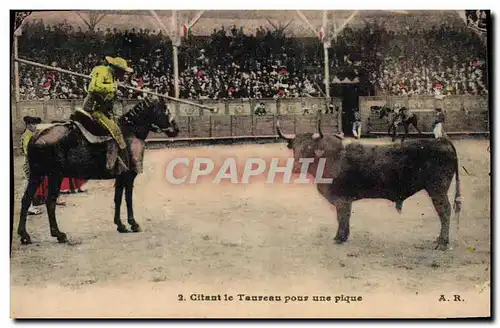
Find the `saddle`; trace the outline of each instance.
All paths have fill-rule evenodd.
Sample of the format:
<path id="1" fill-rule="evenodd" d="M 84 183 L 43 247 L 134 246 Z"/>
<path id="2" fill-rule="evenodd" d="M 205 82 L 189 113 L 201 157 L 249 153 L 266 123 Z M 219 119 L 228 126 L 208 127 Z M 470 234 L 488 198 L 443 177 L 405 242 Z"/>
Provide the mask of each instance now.
<path id="1" fill-rule="evenodd" d="M 39 135 L 49 128 L 56 126 L 62 126 L 73 127 L 79 129 L 85 139 L 91 144 L 104 144 L 114 139 L 106 127 L 105 127 L 87 112 L 81 109 L 76 109 L 74 113 L 70 116 L 69 120 L 53 121 L 51 123 L 37 124 L 35 134 Z M 126 155 L 125 159 L 118 157 L 118 146 L 113 146 L 113 144 L 108 144 L 107 151 L 108 169 L 115 170 L 111 167 L 118 159 L 125 167 L 129 167 L 128 155 Z M 137 173 L 142 172 L 142 154 L 136 154 L 132 150 L 132 161 L 133 167 Z M 123 167 L 117 166 L 121 168 L 116 170 L 116 175 L 123 171 Z"/>
<path id="2" fill-rule="evenodd" d="M 76 108 L 75 113 L 71 114 L 70 119 L 68 120 L 55 120 L 50 123 L 41 123 L 36 125 L 35 130 L 34 136 L 38 136 L 48 129 L 57 126 L 76 126 L 81 132 L 84 137 L 89 143 L 94 144 L 99 144 L 104 143 L 113 139 L 108 130 L 95 120 L 91 115 L 84 111 Z"/>
<path id="3" fill-rule="evenodd" d="M 108 130 L 93 118 L 90 114 L 85 111 L 80 109 L 76 109 L 74 113 L 70 115 L 70 119 L 74 125 L 75 124 L 89 143 L 93 144 L 97 144 L 104 143 L 113 139 Z"/>

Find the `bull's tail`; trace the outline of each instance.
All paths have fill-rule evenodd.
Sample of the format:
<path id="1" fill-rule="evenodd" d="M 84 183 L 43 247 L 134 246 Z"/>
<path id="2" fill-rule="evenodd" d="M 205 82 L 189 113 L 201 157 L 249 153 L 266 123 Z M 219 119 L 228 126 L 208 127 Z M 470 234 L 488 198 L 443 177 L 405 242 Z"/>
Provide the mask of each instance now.
<path id="1" fill-rule="evenodd" d="M 448 140 L 452 147 L 454 151 L 455 155 L 455 178 L 456 182 L 455 189 L 455 196 L 454 203 L 453 207 L 455 212 L 455 218 L 457 225 L 457 239 L 466 247 L 469 252 L 473 252 L 475 249 L 469 246 L 465 241 L 460 235 L 459 233 L 460 215 L 462 204 L 460 185 L 459 166 L 458 159 L 458 155 L 455 147 L 451 140 Z"/>
<path id="2" fill-rule="evenodd" d="M 456 181 L 455 194 L 454 207 L 455 213 L 455 217 L 457 224 L 457 240 L 461 242 L 468 252 L 475 252 L 475 248 L 471 246 L 460 236 L 459 231 L 459 227 L 460 215 L 462 203 L 460 188 L 459 166 L 458 159 L 458 155 L 456 149 L 454 145 L 448 137 L 442 138 L 448 140 L 454 151 L 455 155 L 455 177 Z"/>
<path id="3" fill-rule="evenodd" d="M 457 224 L 457 231 L 458 231 L 460 223 L 460 215 L 462 203 L 460 189 L 460 185 L 459 172 L 457 168 L 455 175 L 456 183 L 455 196 L 454 203 L 455 217 Z M 458 163 L 458 158 L 457 161 Z"/>
<path id="4" fill-rule="evenodd" d="M 449 141 L 454 151 L 456 159 L 455 162 L 455 181 L 456 179 L 455 194 L 454 205 L 455 215 L 457 222 L 457 230 L 459 226 L 460 215 L 462 202 L 461 198 L 459 169 L 458 156 L 456 149 L 450 139 Z"/>

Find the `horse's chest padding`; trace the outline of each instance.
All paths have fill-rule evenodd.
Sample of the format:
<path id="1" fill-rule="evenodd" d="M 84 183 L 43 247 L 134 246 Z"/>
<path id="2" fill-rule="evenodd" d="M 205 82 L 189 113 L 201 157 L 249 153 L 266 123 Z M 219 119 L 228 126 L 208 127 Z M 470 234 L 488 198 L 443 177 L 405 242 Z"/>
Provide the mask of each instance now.
<path id="1" fill-rule="evenodd" d="M 145 145 L 145 141 L 137 138 L 133 137 L 126 142 L 129 144 L 129 148 L 131 160 L 132 169 L 133 169 L 138 173 L 142 173 L 143 171 L 143 161 Z"/>

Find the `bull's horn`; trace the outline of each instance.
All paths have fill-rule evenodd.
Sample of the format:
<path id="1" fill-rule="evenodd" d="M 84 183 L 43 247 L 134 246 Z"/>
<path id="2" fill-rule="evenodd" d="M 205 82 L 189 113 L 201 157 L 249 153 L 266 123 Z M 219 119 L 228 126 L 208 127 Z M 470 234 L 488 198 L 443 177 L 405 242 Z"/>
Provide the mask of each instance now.
<path id="1" fill-rule="evenodd" d="M 321 130 L 321 118 L 319 118 L 317 124 L 317 130 L 319 134 L 321 139 L 325 136 L 324 135 L 322 131 Z"/>
<path id="2" fill-rule="evenodd" d="M 294 140 L 295 138 L 295 136 L 285 136 L 282 132 L 280 126 L 279 120 L 277 120 L 276 123 L 277 133 L 279 137 L 285 140 L 290 141 Z"/>

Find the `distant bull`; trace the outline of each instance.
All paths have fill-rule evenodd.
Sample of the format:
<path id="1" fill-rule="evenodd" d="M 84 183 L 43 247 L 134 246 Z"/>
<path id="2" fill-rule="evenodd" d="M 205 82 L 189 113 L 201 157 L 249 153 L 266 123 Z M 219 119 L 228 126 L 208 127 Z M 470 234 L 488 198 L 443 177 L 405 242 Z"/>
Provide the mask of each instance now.
<path id="1" fill-rule="evenodd" d="M 293 149 L 295 161 L 295 173 L 300 165 L 299 158 L 314 158 L 314 162 L 308 166 L 308 172 L 315 177 L 320 158 L 324 158 L 325 164 L 322 178 L 333 179 L 331 184 L 317 184 L 318 191 L 337 209 L 338 229 L 334 240 L 339 244 L 347 241 L 350 231 L 350 221 L 352 203 L 357 200 L 369 198 L 387 199 L 394 202 L 397 210 L 401 212 L 404 200 L 422 190 L 427 191 L 440 218 L 441 228 L 437 243 L 436 249 L 446 250 L 449 243 L 449 235 L 451 208 L 447 193 L 454 175 L 456 180 L 456 189 L 454 205 L 457 223 L 461 207 L 460 192 L 460 184 L 457 151 L 449 139 L 411 140 L 402 144 L 376 145 L 366 145 L 356 142 L 345 145 L 342 142 L 343 137 L 339 135 L 329 136 L 323 135 L 318 122 L 318 133 L 308 133 L 295 136 L 286 136 L 282 132 L 278 121 L 277 124 L 277 134 L 288 142 L 288 148 Z"/>

